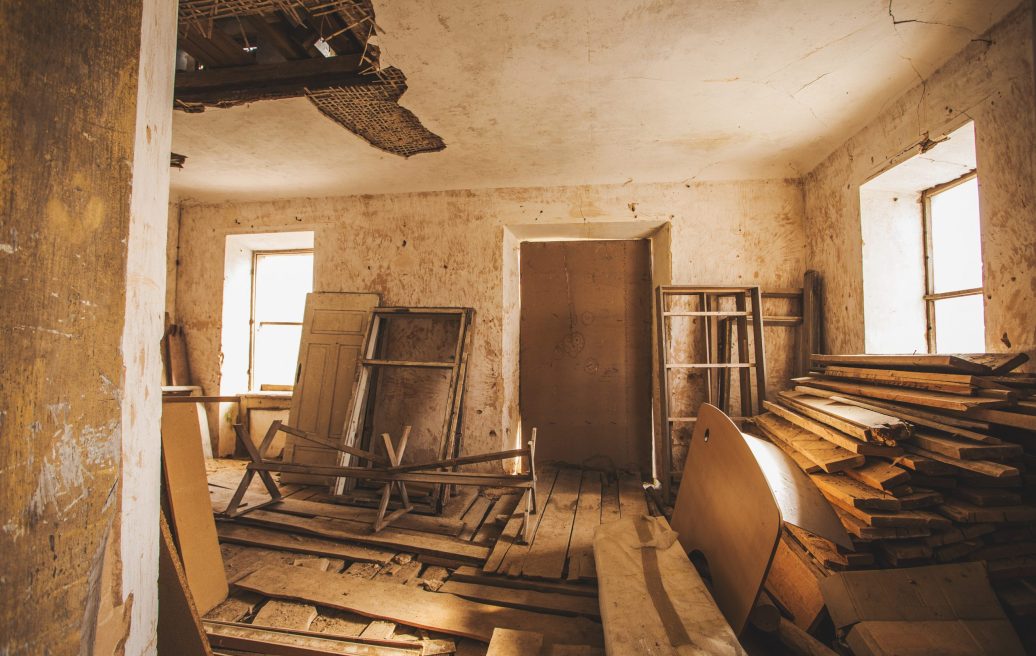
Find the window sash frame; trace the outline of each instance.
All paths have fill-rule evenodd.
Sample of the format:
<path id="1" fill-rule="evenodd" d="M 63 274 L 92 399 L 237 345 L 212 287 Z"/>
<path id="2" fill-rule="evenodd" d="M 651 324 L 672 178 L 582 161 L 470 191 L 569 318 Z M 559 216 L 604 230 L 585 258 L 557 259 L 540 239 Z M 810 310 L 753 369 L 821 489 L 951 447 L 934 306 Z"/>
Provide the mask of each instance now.
<path id="1" fill-rule="evenodd" d="M 932 233 L 932 212 L 931 201 L 934 196 L 977 178 L 977 169 L 973 169 L 955 179 L 924 190 L 921 194 L 924 259 L 925 293 L 923 297 L 926 308 L 926 337 L 928 353 L 937 353 L 936 301 L 952 298 L 984 294 L 984 287 L 948 291 L 935 293 Z M 978 219 L 981 225 L 981 214 Z"/>
<path id="2" fill-rule="evenodd" d="M 248 388 L 250 392 L 258 391 L 262 384 L 255 381 L 255 353 L 257 338 L 257 331 L 261 325 L 293 325 L 302 326 L 303 322 L 292 322 L 270 321 L 257 322 L 255 317 L 256 307 L 256 286 L 258 264 L 261 257 L 272 256 L 309 255 L 314 255 L 314 249 L 254 250 L 252 254 L 250 278 L 249 334 Z"/>

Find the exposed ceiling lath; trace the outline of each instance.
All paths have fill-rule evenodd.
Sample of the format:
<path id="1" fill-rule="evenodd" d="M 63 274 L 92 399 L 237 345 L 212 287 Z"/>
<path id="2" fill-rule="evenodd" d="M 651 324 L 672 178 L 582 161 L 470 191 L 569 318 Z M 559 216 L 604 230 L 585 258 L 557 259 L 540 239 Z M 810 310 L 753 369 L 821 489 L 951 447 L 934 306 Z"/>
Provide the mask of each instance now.
<path id="1" fill-rule="evenodd" d="M 353 23 L 368 22 L 374 28 L 374 12 L 370 0 L 179 0 L 179 20 L 180 24 L 191 23 L 199 23 L 228 17 L 267 14 L 280 11 L 300 25 L 304 25 L 304 20 L 297 10 L 301 9 L 315 17 L 339 13 L 346 15 Z"/>
<path id="2" fill-rule="evenodd" d="M 413 113 L 399 105 L 397 101 L 407 88 L 405 75 L 398 68 L 390 67 L 377 72 L 378 83 L 352 87 L 337 87 L 307 92 L 307 96 L 322 113 L 381 150 L 405 157 L 421 153 L 439 151 L 445 149 L 445 144 L 441 138 L 424 127 Z"/>

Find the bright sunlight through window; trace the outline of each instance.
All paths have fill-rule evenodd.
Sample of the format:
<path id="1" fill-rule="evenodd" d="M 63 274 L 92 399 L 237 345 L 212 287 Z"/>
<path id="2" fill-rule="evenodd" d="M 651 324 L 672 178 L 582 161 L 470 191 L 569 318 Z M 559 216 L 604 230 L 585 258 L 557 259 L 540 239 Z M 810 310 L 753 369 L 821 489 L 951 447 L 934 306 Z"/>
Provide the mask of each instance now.
<path id="1" fill-rule="evenodd" d="M 256 251 L 253 260 L 252 345 L 250 376 L 250 388 L 254 391 L 262 390 L 264 385 L 293 385 L 301 334 L 306 295 L 313 290 L 313 251 L 292 251 L 266 252 Z"/>
<path id="2" fill-rule="evenodd" d="M 929 351 L 940 353 L 972 353 L 985 351 L 985 345 L 978 189 L 978 178 L 973 173 L 958 180 L 924 192 L 926 240 L 927 292 L 925 298 L 927 305 Z"/>

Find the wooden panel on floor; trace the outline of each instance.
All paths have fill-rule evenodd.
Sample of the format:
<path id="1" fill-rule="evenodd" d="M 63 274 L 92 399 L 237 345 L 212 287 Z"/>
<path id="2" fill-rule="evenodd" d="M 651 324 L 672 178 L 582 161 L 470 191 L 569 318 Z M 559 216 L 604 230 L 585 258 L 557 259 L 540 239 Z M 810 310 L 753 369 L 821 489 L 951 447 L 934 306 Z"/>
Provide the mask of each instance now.
<path id="1" fill-rule="evenodd" d="M 489 498 L 479 495 L 460 519 L 464 526 L 458 536 L 461 540 L 472 540 L 476 532 L 481 525 L 492 502 Z"/>
<path id="2" fill-rule="evenodd" d="M 519 631 L 500 628 L 495 628 L 485 656 L 535 656 L 540 654 L 543 644 L 543 638 L 542 634 L 530 631 Z"/>
<path id="3" fill-rule="evenodd" d="M 523 496 L 519 494 L 504 494 L 494 502 L 481 526 L 473 537 L 473 542 L 480 544 L 490 544 L 500 536 L 506 522 L 498 522 L 497 518 L 503 516 L 509 517 L 518 508 L 518 504 Z"/>
<path id="4" fill-rule="evenodd" d="M 567 576 L 568 580 L 591 579 L 597 578 L 594 566 L 592 543 L 594 533 L 601 521 L 601 472 L 590 470 L 583 470 L 574 524 L 568 554 L 568 571 Z"/>
<path id="5" fill-rule="evenodd" d="M 622 517 L 639 516 L 648 514 L 647 502 L 644 489 L 639 474 L 621 471 L 618 475 L 619 479 L 619 493 L 620 513 Z"/>
<path id="6" fill-rule="evenodd" d="M 531 515 L 529 520 L 531 525 L 529 539 L 534 541 L 539 524 L 543 517 L 558 474 L 557 470 L 550 469 L 543 472 L 537 476 L 536 488 L 537 512 Z M 520 542 L 524 536 L 524 531 L 516 531 L 516 535 L 510 542 L 503 544 L 504 550 L 502 560 L 496 570 L 485 569 L 485 571 L 495 571 L 506 574 L 519 575 L 525 557 L 530 549 L 531 545 Z M 521 527 L 522 520 L 520 513 L 525 507 L 520 503 L 516 513 L 518 521 L 517 528 Z M 503 535 L 494 550 L 500 547 Z"/>
<path id="7" fill-rule="evenodd" d="M 280 630 L 237 623 L 222 623 L 205 621 L 205 632 L 214 645 L 225 650 L 236 650 L 230 653 L 257 654 L 274 654 L 280 656 L 319 656 L 346 655 L 383 656 L 422 656 L 422 643 L 408 643 L 397 640 L 390 641 L 361 638 L 356 636 L 338 637 L 311 632 Z"/>
<path id="8" fill-rule="evenodd" d="M 581 475 L 581 470 L 565 468 L 560 470 L 538 528 L 531 548 L 523 561 L 521 572 L 523 576 L 552 579 L 560 579 L 563 574 L 571 535 L 574 523 L 576 506 L 579 494 Z"/>
<path id="9" fill-rule="evenodd" d="M 232 522 L 220 521 L 217 525 L 217 531 L 220 541 L 290 551 L 306 554 L 335 557 L 356 561 L 387 563 L 392 559 L 395 550 L 385 550 L 290 533 Z"/>
<path id="10" fill-rule="evenodd" d="M 353 612 L 373 618 L 487 642 L 491 639 L 493 627 L 539 631 L 552 643 L 601 645 L 603 641 L 600 625 L 584 618 L 565 617 L 486 605 L 452 596 L 409 588 L 401 595 L 397 586 L 304 568 L 268 565 L 238 582 L 239 587 L 273 597 L 292 599 Z"/>
<path id="11" fill-rule="evenodd" d="M 601 524 L 609 523 L 620 519 L 620 511 L 618 487 L 618 481 L 615 472 L 604 472 L 602 476 L 601 515 Z"/>
<path id="12" fill-rule="evenodd" d="M 654 655 L 701 654 L 744 654 L 736 636 L 664 519 L 641 516 L 624 517 L 620 521 L 601 526 L 594 539 L 594 551 L 600 587 L 600 606 L 608 654 L 650 654 Z"/>
<path id="13" fill-rule="evenodd" d="M 317 615 L 317 610 L 313 605 L 292 601 L 273 599 L 266 602 L 259 611 L 252 622 L 253 625 L 274 628 L 302 630 L 308 630 Z"/>
<path id="14" fill-rule="evenodd" d="M 564 594 L 569 595 L 597 598 L 597 588 L 592 584 L 588 583 L 543 581 L 486 574 L 480 570 L 470 566 L 463 566 L 456 569 L 448 578 L 452 581 L 467 582 L 498 587 Z"/>
<path id="15" fill-rule="evenodd" d="M 497 605 L 555 614 L 581 616 L 598 619 L 600 615 L 597 598 L 547 592 L 500 587 L 456 581 L 451 579 L 440 588 L 439 592 L 452 594 L 465 598 Z"/>
<path id="16" fill-rule="evenodd" d="M 440 556 L 481 564 L 489 554 L 489 549 L 468 542 L 427 533 L 409 532 L 391 527 L 386 528 L 376 534 L 372 534 L 369 527 L 357 528 L 352 523 L 341 520 L 297 517 L 257 509 L 237 521 L 338 540 L 346 540 L 377 547 L 394 548 L 403 551 Z"/>
<path id="17" fill-rule="evenodd" d="M 198 430 L 198 418 L 195 404 L 167 404 L 163 408 L 161 439 L 163 473 L 166 493 L 169 503 L 172 532 L 181 556 L 186 577 L 199 612 L 203 615 L 224 600 L 228 593 L 209 495 L 204 458 Z"/>
<path id="18" fill-rule="evenodd" d="M 159 559 L 159 575 L 158 586 L 160 610 L 158 614 L 157 639 L 159 648 L 163 654 L 175 654 L 185 656 L 213 656 L 205 634 L 198 611 L 193 599 L 167 523 L 163 514 L 160 518 L 160 531 L 161 535 Z"/>

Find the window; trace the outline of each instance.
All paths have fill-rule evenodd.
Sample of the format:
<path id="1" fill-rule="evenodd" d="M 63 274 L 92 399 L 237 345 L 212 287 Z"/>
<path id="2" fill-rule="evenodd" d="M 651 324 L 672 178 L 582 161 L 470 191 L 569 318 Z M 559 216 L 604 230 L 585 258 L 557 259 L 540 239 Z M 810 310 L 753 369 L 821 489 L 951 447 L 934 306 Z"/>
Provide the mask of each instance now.
<path id="1" fill-rule="evenodd" d="M 925 239 L 926 306 L 928 351 L 934 353 L 972 353 L 985 351 L 982 268 L 977 174 L 973 171 L 953 181 L 930 189 L 922 193 Z"/>
<path id="2" fill-rule="evenodd" d="M 251 327 L 251 353 L 249 371 L 249 388 L 254 391 L 293 385 L 303 321 L 306 294 L 312 291 L 313 269 L 313 250 L 294 250 L 290 251 L 254 251 L 252 262 L 252 297 L 250 323 Z"/>

